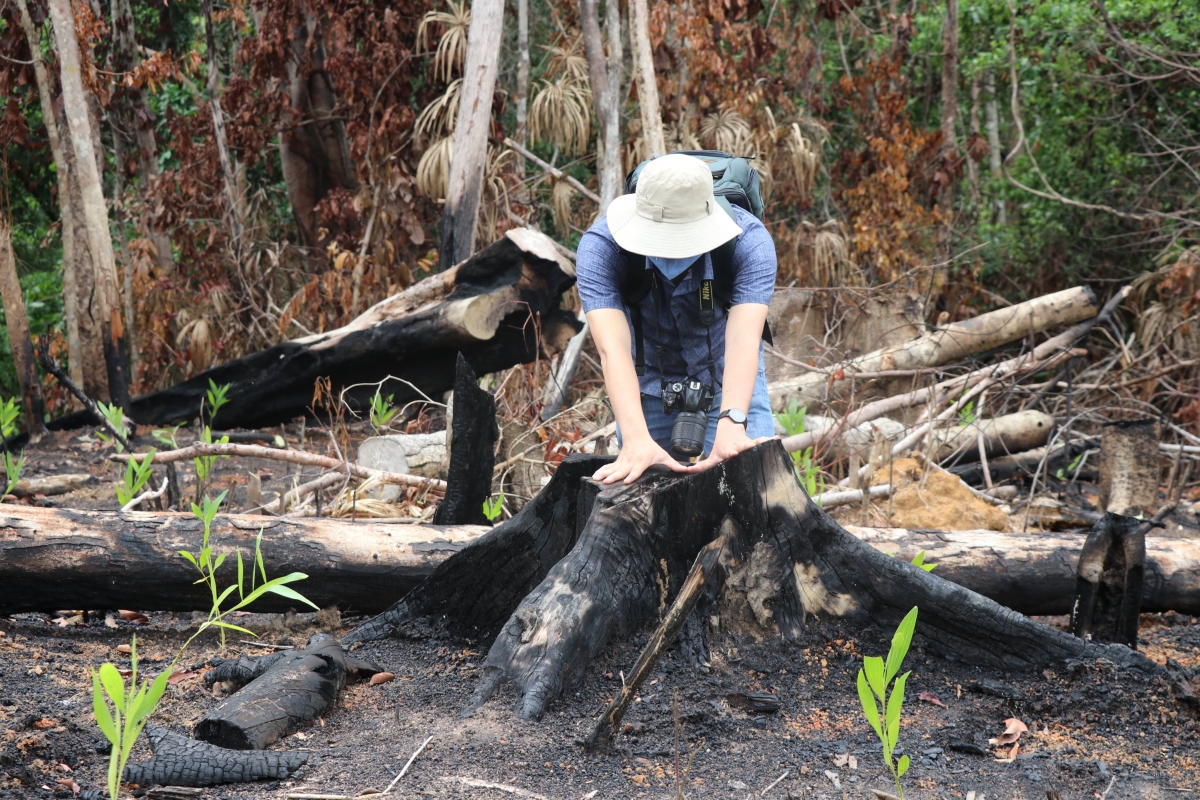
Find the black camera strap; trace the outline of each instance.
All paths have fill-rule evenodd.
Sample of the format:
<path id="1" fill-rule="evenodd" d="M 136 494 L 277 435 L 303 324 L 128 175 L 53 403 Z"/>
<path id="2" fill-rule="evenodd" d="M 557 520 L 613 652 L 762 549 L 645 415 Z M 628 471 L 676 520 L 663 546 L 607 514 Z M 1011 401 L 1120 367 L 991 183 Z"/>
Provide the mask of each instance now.
<path id="1" fill-rule="evenodd" d="M 708 350 L 707 364 L 710 375 L 712 392 L 716 392 L 719 384 L 715 367 L 715 361 L 711 336 L 711 326 L 715 318 L 713 280 L 703 279 L 700 283 L 699 293 L 701 319 L 704 323 Z M 655 311 L 655 318 L 656 356 L 661 379 L 665 380 L 666 354 L 662 344 L 660 286 L 657 280 L 657 269 L 650 268 L 651 288 Z M 642 350 L 639 342 L 637 352 L 640 369 L 637 373 L 640 377 L 644 372 L 644 364 L 640 363 Z M 684 374 L 688 373 L 687 365 L 684 361 Z"/>

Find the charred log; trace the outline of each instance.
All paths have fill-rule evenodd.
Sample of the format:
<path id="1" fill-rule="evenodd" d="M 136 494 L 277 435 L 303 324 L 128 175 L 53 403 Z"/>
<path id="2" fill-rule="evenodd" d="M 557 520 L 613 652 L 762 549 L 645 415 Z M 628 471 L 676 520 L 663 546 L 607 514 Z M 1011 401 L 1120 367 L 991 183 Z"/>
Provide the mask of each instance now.
<path id="1" fill-rule="evenodd" d="M 531 229 L 517 229 L 457 266 L 374 306 L 344 328 L 289 341 L 220 365 L 176 386 L 132 399 L 128 416 L 142 425 L 168 424 L 196 418 L 209 383 L 229 384 L 228 403 L 213 422 L 223 427 L 255 428 L 277 424 L 310 412 L 315 379 L 328 377 L 335 396 L 349 386 L 344 398 L 354 410 L 369 407 L 376 383 L 391 376 L 405 380 L 387 383 L 382 389 L 400 404 L 426 396 L 439 396 L 454 387 L 455 354 L 461 352 L 478 375 L 496 371 L 563 349 L 581 325 L 572 314 L 560 307 L 561 294 L 574 283 L 574 267 L 558 254 L 549 238 Z M 49 423 L 53 430 L 92 424 L 89 414 L 69 414 Z"/>
<path id="2" fill-rule="evenodd" d="M 382 670 L 376 665 L 354 659 L 345 653 L 336 639 L 325 634 L 312 637 L 307 648 L 269 655 L 259 660 L 243 659 L 222 662 L 204 677 L 209 684 L 219 681 L 241 682 L 249 679 L 248 683 L 212 710 L 195 726 L 194 736 L 218 747 L 237 750 L 261 750 L 326 712 L 335 702 L 350 680 L 367 677 Z"/>
<path id="3" fill-rule="evenodd" d="M 490 521 L 484 513 L 483 504 L 491 495 L 495 447 L 499 432 L 496 420 L 495 400 L 491 394 L 478 386 L 476 375 L 460 352 L 457 358 L 447 486 L 444 498 L 435 511 L 433 522 L 441 525 L 464 524 L 490 525 Z"/>
<path id="4" fill-rule="evenodd" d="M 535 719 L 568 686 L 578 682 L 586 666 L 618 632 L 636 630 L 658 613 L 664 585 L 675 596 L 698 552 L 715 537 L 718 522 L 728 514 L 744 533 L 739 549 L 747 557 L 730 565 L 725 603 L 740 603 L 761 627 L 787 639 L 798 635 L 808 615 L 842 617 L 853 623 L 894 625 L 915 605 L 922 610 L 918 632 L 933 648 L 973 663 L 1003 668 L 1029 668 L 1068 659 L 1103 657 L 1122 665 L 1154 670 L 1154 664 L 1128 648 L 1087 642 L 1033 621 L 982 596 L 863 544 L 814 505 L 797 482 L 783 446 L 773 441 L 705 472 L 686 476 L 652 474 L 633 485 L 604 487 L 573 547 L 521 601 L 494 639 L 468 712 L 484 704 L 504 681 L 514 683 L 519 694 L 518 717 Z M 459 563 L 487 537 L 440 566 L 435 576 L 460 570 L 456 604 L 442 604 L 443 614 L 460 624 L 470 622 L 470 612 L 508 588 L 514 570 L 532 576 L 538 571 L 537 552 L 503 552 L 504 568 L 497 569 L 497 558 L 466 568 Z M 391 624 L 403 624 L 423 609 L 406 602 L 389 612 Z M 349 638 L 381 632 L 375 621 Z"/>
<path id="5" fill-rule="evenodd" d="M 143 786 L 154 784 L 195 787 L 266 780 L 287 779 L 308 761 L 308 754 L 297 752 L 250 752 L 224 749 L 202 741 L 193 740 L 153 725 L 148 725 L 145 730 L 154 756 L 143 763 L 127 765 L 124 776 L 125 781 Z"/>

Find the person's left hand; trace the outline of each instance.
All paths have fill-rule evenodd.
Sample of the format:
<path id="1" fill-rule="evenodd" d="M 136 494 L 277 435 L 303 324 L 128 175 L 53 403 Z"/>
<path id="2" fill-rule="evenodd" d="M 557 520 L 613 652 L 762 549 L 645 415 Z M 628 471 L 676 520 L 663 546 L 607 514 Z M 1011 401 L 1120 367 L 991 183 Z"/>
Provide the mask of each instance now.
<path id="1" fill-rule="evenodd" d="M 724 418 L 719 421 L 712 451 L 707 458 L 688 467 L 686 472 L 693 473 L 701 472 L 737 455 L 746 450 L 777 437 L 766 436 L 753 439 L 747 436 L 743 425 L 738 425 L 728 418 Z"/>

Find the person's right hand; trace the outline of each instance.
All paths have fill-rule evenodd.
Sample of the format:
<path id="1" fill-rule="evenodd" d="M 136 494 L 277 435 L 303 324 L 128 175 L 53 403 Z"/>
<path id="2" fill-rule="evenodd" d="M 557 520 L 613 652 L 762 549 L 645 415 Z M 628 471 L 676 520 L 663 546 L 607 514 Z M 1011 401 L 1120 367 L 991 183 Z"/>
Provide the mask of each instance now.
<path id="1" fill-rule="evenodd" d="M 615 461 L 603 466 L 593 475 L 593 479 L 608 484 L 621 480 L 626 484 L 634 483 L 650 466 L 661 464 L 676 472 L 687 472 L 687 466 L 680 463 L 648 435 L 635 438 L 625 438 Z"/>

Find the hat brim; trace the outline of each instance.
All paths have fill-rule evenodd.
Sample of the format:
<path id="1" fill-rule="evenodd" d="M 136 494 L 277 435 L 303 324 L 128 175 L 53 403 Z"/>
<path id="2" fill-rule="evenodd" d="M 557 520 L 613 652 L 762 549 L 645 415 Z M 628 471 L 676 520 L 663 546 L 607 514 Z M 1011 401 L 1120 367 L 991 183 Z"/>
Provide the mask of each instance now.
<path id="1" fill-rule="evenodd" d="M 636 254 L 664 258 L 684 258 L 709 252 L 741 234 L 743 230 L 718 203 L 711 214 L 699 220 L 684 223 L 656 222 L 636 214 L 636 195 L 628 194 L 615 198 L 607 209 L 607 221 L 610 232 L 620 247 Z"/>

